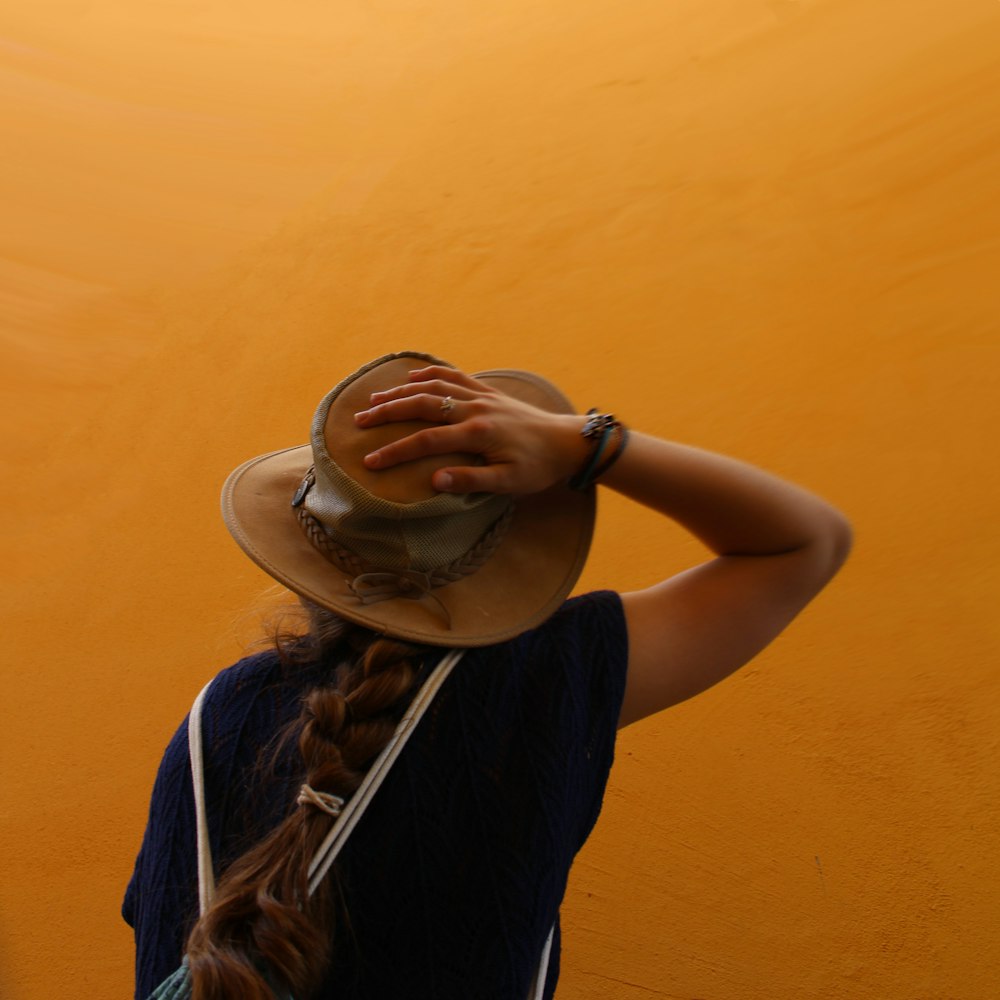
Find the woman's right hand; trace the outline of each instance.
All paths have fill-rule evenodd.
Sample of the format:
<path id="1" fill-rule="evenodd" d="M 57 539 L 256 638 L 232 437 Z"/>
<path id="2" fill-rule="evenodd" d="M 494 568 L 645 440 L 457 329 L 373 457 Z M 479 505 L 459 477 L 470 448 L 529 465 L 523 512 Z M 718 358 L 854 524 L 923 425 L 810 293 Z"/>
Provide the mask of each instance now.
<path id="1" fill-rule="evenodd" d="M 463 452 L 480 456 L 486 464 L 441 468 L 433 474 L 432 485 L 439 492 L 521 494 L 537 492 L 570 478 L 586 462 L 590 444 L 579 435 L 585 418 L 577 415 L 554 414 L 518 400 L 458 370 L 444 366 L 431 366 L 410 372 L 408 383 L 372 395 L 370 407 L 354 415 L 359 428 L 373 427 L 390 422 L 419 420 L 435 424 L 377 449 L 365 457 L 365 466 L 375 471 L 427 456 Z"/>

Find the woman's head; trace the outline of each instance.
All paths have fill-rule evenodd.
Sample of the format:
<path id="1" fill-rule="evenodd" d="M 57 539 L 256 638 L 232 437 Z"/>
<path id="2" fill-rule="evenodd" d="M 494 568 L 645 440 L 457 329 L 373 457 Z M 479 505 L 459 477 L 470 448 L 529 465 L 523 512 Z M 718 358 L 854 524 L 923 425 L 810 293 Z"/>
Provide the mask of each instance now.
<path id="1" fill-rule="evenodd" d="M 438 646 L 476 646 L 505 640 L 544 620 L 567 596 L 583 567 L 593 526 L 594 498 L 560 486 L 520 498 L 481 493 L 460 494 L 436 492 L 430 483 L 434 471 L 448 464 L 476 462 L 476 456 L 436 455 L 375 472 L 366 466 L 363 458 L 375 448 L 435 424 L 410 421 L 363 428 L 354 421 L 354 413 L 369 406 L 372 393 L 406 383 L 410 370 L 438 360 L 410 352 L 377 359 L 344 379 L 322 399 L 313 420 L 311 444 L 262 456 L 243 465 L 228 478 L 223 495 L 223 515 L 231 532 L 250 557 L 268 573 L 306 599 L 381 634 Z M 495 370 L 477 376 L 483 384 L 549 412 L 571 413 L 573 409 L 557 388 L 535 374 Z M 440 423 L 450 422 L 449 396 L 441 398 Z"/>

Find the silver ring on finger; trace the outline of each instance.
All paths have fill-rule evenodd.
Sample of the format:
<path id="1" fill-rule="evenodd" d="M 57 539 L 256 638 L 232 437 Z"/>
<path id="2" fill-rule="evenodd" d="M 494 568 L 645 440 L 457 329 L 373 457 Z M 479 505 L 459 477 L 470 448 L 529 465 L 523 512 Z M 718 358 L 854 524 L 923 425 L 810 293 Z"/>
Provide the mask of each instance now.
<path id="1" fill-rule="evenodd" d="M 446 421 L 449 419 L 451 413 L 455 406 L 455 402 L 451 396 L 447 396 L 442 399 L 440 406 L 441 413 Z"/>

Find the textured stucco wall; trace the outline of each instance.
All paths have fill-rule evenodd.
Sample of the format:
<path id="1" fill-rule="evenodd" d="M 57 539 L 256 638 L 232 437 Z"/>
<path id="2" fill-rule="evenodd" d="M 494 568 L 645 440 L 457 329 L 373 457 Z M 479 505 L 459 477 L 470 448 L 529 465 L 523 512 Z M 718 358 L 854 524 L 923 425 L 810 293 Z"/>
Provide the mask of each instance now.
<path id="1" fill-rule="evenodd" d="M 228 538 L 215 512 L 221 478 L 250 454 L 304 441 L 312 407 L 334 378 L 378 353 L 407 346 L 430 349 L 466 367 L 514 365 L 548 372 L 581 404 L 612 408 L 634 426 L 755 460 L 825 493 L 855 520 L 856 554 L 836 584 L 764 656 L 706 696 L 624 731 L 602 822 L 580 859 L 564 909 L 566 943 L 560 1000 L 993 1000 L 998 995 L 997 746 L 997 428 L 1000 123 L 1000 6 L 968 0 L 717 0 L 469 3 L 402 0 L 295 5 L 56 0 L 5 11 L 1 67 L 7 148 L 0 174 L 6 214 L 2 255 L 6 650 L 0 824 L 0 994 L 13 1000 L 48 1000 L 73 979 L 94 1000 L 128 995 L 132 944 L 117 914 L 160 750 L 205 678 L 237 656 L 273 594 Z M 697 545 L 646 513 L 608 496 L 585 586 L 637 587 L 701 558 Z"/>

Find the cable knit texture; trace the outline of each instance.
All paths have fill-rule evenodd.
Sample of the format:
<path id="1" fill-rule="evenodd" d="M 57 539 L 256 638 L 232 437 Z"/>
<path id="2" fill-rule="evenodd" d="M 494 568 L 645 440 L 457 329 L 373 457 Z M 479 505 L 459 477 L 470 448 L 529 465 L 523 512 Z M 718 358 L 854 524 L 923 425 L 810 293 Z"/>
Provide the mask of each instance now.
<path id="1" fill-rule="evenodd" d="M 571 863 L 597 820 L 612 759 L 627 662 L 627 639 L 620 598 L 610 591 L 570 599 L 546 624 L 504 644 L 470 650 L 445 684 L 337 860 L 351 927 L 339 932 L 330 976 L 315 997 L 345 1000 L 523 1000 L 545 939 L 557 917 Z M 204 707 L 206 793 L 212 848 L 218 872 L 292 809 L 302 781 L 302 764 L 290 740 L 269 780 L 263 782 L 258 763 L 273 752 L 277 735 L 299 716 L 301 695 L 321 678 L 314 668 L 289 677 L 273 651 L 246 658 L 217 676 Z M 195 819 L 185 720 L 167 748 L 156 781 L 145 836 L 123 906 L 123 916 L 136 929 L 136 999 L 143 1000 L 180 962 L 187 933 L 197 914 Z M 544 993 L 551 998 L 558 976 L 558 933 Z M 427 670 L 441 658 L 439 649 L 425 657 Z"/>

